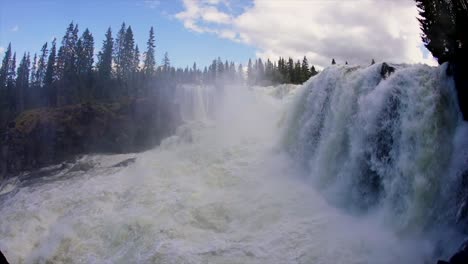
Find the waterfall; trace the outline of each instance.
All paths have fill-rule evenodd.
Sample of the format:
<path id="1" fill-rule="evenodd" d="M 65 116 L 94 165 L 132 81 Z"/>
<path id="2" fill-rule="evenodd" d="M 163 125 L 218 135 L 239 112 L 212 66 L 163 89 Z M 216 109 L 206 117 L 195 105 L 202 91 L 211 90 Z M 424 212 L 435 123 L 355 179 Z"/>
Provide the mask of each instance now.
<path id="1" fill-rule="evenodd" d="M 421 233 L 436 225 L 454 226 L 466 220 L 463 173 L 468 171 L 468 136 L 467 123 L 463 122 L 458 108 L 453 80 L 446 75 L 446 65 L 436 68 L 423 65 L 398 65 L 376 64 L 369 67 L 343 66 L 330 67 L 304 84 L 288 116 L 287 128 L 283 140 L 284 147 L 307 172 L 311 181 L 324 192 L 327 198 L 338 205 L 358 213 L 373 211 L 380 211 L 388 223 L 402 232 Z M 393 71 L 385 73 L 386 67 Z"/>

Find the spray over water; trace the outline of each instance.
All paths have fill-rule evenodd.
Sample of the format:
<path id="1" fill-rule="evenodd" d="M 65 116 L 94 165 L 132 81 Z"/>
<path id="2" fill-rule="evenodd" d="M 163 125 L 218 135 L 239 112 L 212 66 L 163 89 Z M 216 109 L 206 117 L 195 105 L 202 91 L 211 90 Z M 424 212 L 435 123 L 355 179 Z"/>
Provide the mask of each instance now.
<path id="1" fill-rule="evenodd" d="M 430 202 L 439 201 L 446 187 L 439 178 L 441 174 L 456 178 L 459 169 L 464 163 L 461 145 L 465 143 L 463 125 L 457 118 L 457 110 L 450 80 L 443 77 L 442 70 L 421 66 L 400 66 L 392 76 L 384 81 L 375 66 L 368 68 L 336 67 L 325 70 L 302 86 L 255 87 L 227 86 L 221 91 L 214 87 L 188 86 L 179 88 L 177 96 L 185 124 L 155 149 L 139 154 L 86 156 L 79 161 L 93 164 L 94 168 L 87 171 L 64 170 L 55 175 L 27 182 L 20 179 L 12 180 L 0 189 L 0 247 L 12 263 L 192 263 L 416 263 L 433 262 L 435 246 L 430 236 L 421 235 L 432 218 Z M 113 165 L 129 158 L 136 158 L 135 162 L 124 168 Z M 412 230 L 409 235 L 400 230 Z"/>

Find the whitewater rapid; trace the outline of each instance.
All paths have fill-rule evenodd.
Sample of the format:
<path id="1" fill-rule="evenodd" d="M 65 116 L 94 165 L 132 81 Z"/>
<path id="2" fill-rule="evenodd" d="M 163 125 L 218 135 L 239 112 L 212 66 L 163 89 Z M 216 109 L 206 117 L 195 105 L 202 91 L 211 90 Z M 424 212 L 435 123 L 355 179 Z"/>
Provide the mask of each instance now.
<path id="1" fill-rule="evenodd" d="M 299 101 L 313 100 L 304 95 L 316 80 L 311 80 L 303 86 L 284 86 L 260 88 L 225 87 L 221 95 L 200 87 L 184 88 L 180 96 L 187 105 L 181 113 L 187 123 L 178 129 L 176 135 L 165 140 L 159 147 L 143 153 L 123 155 L 95 155 L 82 157 L 77 163 L 92 164 L 92 168 L 85 171 L 75 170 L 63 170 L 54 175 L 19 185 L 20 180 L 11 180 L 0 189 L 0 247 L 11 263 L 315 263 L 321 264 L 331 263 L 434 263 L 434 241 L 421 234 L 405 235 L 384 221 L 385 213 L 352 214 L 330 201 L 323 191 L 328 185 L 315 183 L 311 174 L 320 173 L 298 165 L 300 159 L 314 161 L 307 147 L 309 141 L 300 138 L 308 119 L 315 111 L 307 112 Z M 111 166 L 133 157 L 136 161 L 125 167 Z M 298 115 L 303 117 L 299 124 L 293 122 Z M 343 164 L 338 162 L 333 165 L 340 168 Z M 326 177 L 330 171 L 322 171 Z"/>

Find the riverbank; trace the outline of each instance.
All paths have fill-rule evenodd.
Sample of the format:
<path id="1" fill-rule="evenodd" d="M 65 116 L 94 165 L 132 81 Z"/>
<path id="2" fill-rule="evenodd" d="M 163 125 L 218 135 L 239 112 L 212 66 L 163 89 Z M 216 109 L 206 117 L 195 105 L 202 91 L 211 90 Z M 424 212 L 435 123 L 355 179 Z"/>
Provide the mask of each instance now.
<path id="1" fill-rule="evenodd" d="M 168 102 L 158 102 L 156 98 L 141 98 L 137 99 L 124 99 L 119 101 L 103 103 L 86 103 L 54 108 L 41 108 L 29 110 L 22 113 L 14 120 L 9 123 L 7 128 L 2 131 L 0 161 L 0 178 L 7 178 L 22 171 L 31 170 L 72 159 L 77 155 L 91 153 L 125 153 L 142 151 L 151 148 L 160 143 L 162 139 L 172 134 L 180 121 L 176 106 Z M 160 104 L 166 104 L 163 108 Z"/>

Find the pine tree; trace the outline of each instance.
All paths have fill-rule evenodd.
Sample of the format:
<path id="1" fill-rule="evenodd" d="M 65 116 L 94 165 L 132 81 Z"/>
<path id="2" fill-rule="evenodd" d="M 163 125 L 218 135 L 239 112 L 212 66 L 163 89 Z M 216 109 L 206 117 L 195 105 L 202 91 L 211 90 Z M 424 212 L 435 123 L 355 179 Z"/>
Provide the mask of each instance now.
<path id="1" fill-rule="evenodd" d="M 48 45 L 47 41 L 42 47 L 41 50 L 41 56 L 39 57 L 36 75 L 36 77 L 35 79 L 39 87 L 43 87 L 44 85 L 45 76 L 47 65 L 48 51 L 47 47 Z"/>
<path id="2" fill-rule="evenodd" d="M 6 98 L 9 112 L 11 113 L 15 113 L 15 101 L 16 103 L 15 96 L 16 76 L 16 51 L 11 58 L 9 62 L 8 68 L 6 91 L 7 96 Z"/>
<path id="3" fill-rule="evenodd" d="M 291 81 L 296 84 L 302 83 L 304 78 L 302 74 L 302 69 L 300 60 L 299 60 L 295 63 L 294 70 L 294 81 Z"/>
<path id="4" fill-rule="evenodd" d="M 36 79 L 37 63 L 37 55 L 35 52 L 34 56 L 30 73 L 30 82 L 31 86 L 36 86 Z"/>
<path id="5" fill-rule="evenodd" d="M 135 46 L 134 57 L 134 61 L 133 65 L 134 72 L 138 72 L 140 69 L 140 54 L 139 50 L 138 45 Z"/>
<path id="6" fill-rule="evenodd" d="M 164 73 L 168 73 L 170 70 L 170 60 L 167 52 L 165 52 L 164 57 L 162 63 L 162 67 L 164 68 L 162 68 Z"/>
<path id="7" fill-rule="evenodd" d="M 126 26 L 123 22 L 121 28 L 118 32 L 114 47 L 114 56 L 115 70 L 115 74 L 117 78 L 119 80 L 123 78 L 123 71 L 124 65 L 123 61 L 125 45 L 126 31 Z"/>
<path id="8" fill-rule="evenodd" d="M 29 71 L 30 63 L 29 56 L 25 53 L 22 58 L 19 65 L 16 78 L 16 86 L 15 93 L 16 91 L 15 109 L 17 113 L 18 113 L 22 112 L 25 108 L 26 97 L 27 93 L 26 92 L 29 86 Z"/>
<path id="9" fill-rule="evenodd" d="M 311 71 L 311 76 L 314 76 L 318 74 L 318 73 L 315 68 L 315 66 L 312 66 L 311 69 L 310 73 Z"/>
<path id="10" fill-rule="evenodd" d="M 6 89 L 7 84 L 7 80 L 11 62 L 11 52 L 12 54 L 11 48 L 11 44 L 10 42 L 5 52 L 5 54 L 3 58 L 1 67 L 0 68 L 0 90 L 2 89 Z"/>
<path id="11" fill-rule="evenodd" d="M 372 58 L 371 65 L 374 65 L 375 64 L 375 60 L 373 59 Z"/>
<path id="12" fill-rule="evenodd" d="M 47 104 L 50 106 L 55 106 L 57 103 L 57 94 L 53 86 L 53 84 L 56 79 L 57 74 L 55 69 L 56 59 L 56 39 L 54 39 L 52 43 L 52 47 L 48 58 L 47 66 L 44 79 L 44 85 L 46 89 Z"/>
<path id="13" fill-rule="evenodd" d="M 247 81 L 248 85 L 253 85 L 254 83 L 254 78 L 253 67 L 251 59 L 249 58 L 247 69 Z"/>
<path id="14" fill-rule="evenodd" d="M 113 46 L 112 29 L 109 27 L 107 31 L 105 36 L 105 40 L 103 42 L 102 50 L 99 52 L 98 57 L 97 70 L 98 68 L 99 76 L 104 80 L 110 80 L 112 76 L 112 68 Z"/>
<path id="15" fill-rule="evenodd" d="M 334 58 L 333 57 L 331 64 L 334 65 L 336 64 L 336 62 Z"/>
<path id="16" fill-rule="evenodd" d="M 301 83 L 309 79 L 310 78 L 310 74 L 308 61 L 306 56 L 304 56 L 302 63 L 302 78 Z"/>
<path id="17" fill-rule="evenodd" d="M 130 26 L 129 26 L 126 31 L 124 39 L 124 44 L 121 56 L 121 64 L 123 75 L 124 80 L 128 81 L 136 70 L 135 69 L 136 65 L 135 64 L 135 46 L 133 32 Z"/>
<path id="18" fill-rule="evenodd" d="M 14 89 L 16 77 L 16 51 L 13 55 L 9 64 L 8 70 L 7 81 L 7 87 L 10 89 Z"/>
<path id="19" fill-rule="evenodd" d="M 264 79 L 265 73 L 265 68 L 262 60 L 259 58 L 257 62 L 257 78 L 256 82 L 259 84 L 261 84 Z"/>
<path id="20" fill-rule="evenodd" d="M 55 74 L 61 79 L 64 78 L 67 82 L 71 82 L 77 74 L 77 56 L 78 46 L 77 48 L 78 40 L 78 25 L 74 25 L 72 21 L 68 27 L 64 36 L 62 39 L 62 45 L 60 49 L 58 54 L 56 54 L 58 63 L 57 69 Z"/>
<path id="21" fill-rule="evenodd" d="M 294 62 L 292 58 L 289 58 L 286 66 L 287 70 L 287 74 L 285 79 L 287 83 L 295 83 L 294 68 Z"/>
<path id="22" fill-rule="evenodd" d="M 243 82 L 245 81 L 244 78 L 245 80 L 244 76 L 244 72 L 243 65 L 241 64 L 238 65 L 237 73 L 237 77 L 238 81 Z"/>
<path id="23" fill-rule="evenodd" d="M 89 77 L 91 74 L 94 61 L 94 39 L 92 35 L 87 28 L 83 33 L 77 44 L 77 71 L 79 75 Z"/>
<path id="24" fill-rule="evenodd" d="M 155 40 L 154 31 L 153 27 L 151 27 L 147 44 L 147 49 L 145 53 L 144 54 L 145 58 L 144 62 L 143 71 L 147 76 L 151 76 L 154 75 L 155 71 L 156 64 L 155 59 Z"/>

